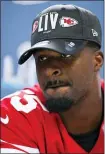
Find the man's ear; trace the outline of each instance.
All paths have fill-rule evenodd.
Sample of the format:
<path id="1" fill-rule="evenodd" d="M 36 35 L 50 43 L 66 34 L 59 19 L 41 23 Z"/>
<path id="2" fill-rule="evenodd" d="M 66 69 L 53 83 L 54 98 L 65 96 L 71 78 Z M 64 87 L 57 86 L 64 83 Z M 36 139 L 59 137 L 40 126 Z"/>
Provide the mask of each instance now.
<path id="1" fill-rule="evenodd" d="M 104 57 L 103 53 L 99 50 L 95 52 L 94 55 L 94 68 L 95 72 L 99 71 L 102 66 L 104 62 Z"/>

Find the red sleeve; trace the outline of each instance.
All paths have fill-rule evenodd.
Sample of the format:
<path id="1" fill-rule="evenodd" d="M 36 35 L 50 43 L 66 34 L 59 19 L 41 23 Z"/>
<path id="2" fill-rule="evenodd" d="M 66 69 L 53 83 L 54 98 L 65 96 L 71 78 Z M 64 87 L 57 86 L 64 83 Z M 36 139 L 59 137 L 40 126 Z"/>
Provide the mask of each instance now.
<path id="1" fill-rule="evenodd" d="M 28 119 L 30 116 L 32 111 L 35 110 L 36 106 L 36 103 L 32 96 L 32 95 L 25 94 L 21 92 L 18 92 L 6 97 L 1 100 L 1 116 L 0 120 L 1 134 L 1 153 L 39 153 L 39 148 L 38 150 L 37 142 L 33 133 L 32 127 Z M 37 122 L 34 117 L 34 123 L 36 122 L 37 124 Z M 29 103 L 30 101 L 31 103 L 31 104 Z"/>

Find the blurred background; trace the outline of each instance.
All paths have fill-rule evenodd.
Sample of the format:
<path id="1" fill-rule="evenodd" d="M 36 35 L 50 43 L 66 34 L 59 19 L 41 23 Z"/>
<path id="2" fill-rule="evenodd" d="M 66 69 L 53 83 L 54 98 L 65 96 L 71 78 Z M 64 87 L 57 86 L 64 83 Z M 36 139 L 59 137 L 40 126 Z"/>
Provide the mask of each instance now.
<path id="1" fill-rule="evenodd" d="M 31 29 L 33 20 L 36 16 L 39 13 L 44 9 L 52 5 L 57 4 L 73 4 L 88 9 L 94 13 L 96 14 L 100 21 L 102 28 L 102 32 L 104 29 L 104 1 L 2 1 L 1 4 L 1 98 L 7 95 L 25 87 L 29 87 L 34 85 L 37 81 L 36 70 L 34 60 L 32 56 L 24 65 L 19 66 L 18 63 L 18 59 L 21 54 L 27 49 L 30 48 L 30 43 Z M 102 51 L 104 51 L 104 42 L 103 37 L 105 36 L 102 36 Z M 101 76 L 103 79 L 103 68 L 102 66 L 101 72 Z"/>

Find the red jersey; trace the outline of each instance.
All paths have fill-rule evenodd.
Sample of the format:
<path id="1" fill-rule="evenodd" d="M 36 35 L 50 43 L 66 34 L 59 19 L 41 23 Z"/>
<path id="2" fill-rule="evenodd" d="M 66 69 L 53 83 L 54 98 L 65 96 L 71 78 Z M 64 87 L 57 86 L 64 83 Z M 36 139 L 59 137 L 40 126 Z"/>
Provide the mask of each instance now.
<path id="1" fill-rule="evenodd" d="M 45 108 L 44 103 L 45 103 L 45 99 L 41 90 L 39 86 L 37 85 L 32 88 L 27 88 L 12 94 L 5 97 L 1 100 L 1 153 L 68 153 L 72 154 L 75 153 L 86 154 L 87 152 L 69 135 L 58 114 L 54 113 L 49 113 L 49 111 Z M 99 135 L 98 139 L 96 143 L 90 153 L 104 153 L 104 133 L 103 124 L 102 124 Z M 104 84 L 102 81 L 102 88 L 104 88 Z"/>

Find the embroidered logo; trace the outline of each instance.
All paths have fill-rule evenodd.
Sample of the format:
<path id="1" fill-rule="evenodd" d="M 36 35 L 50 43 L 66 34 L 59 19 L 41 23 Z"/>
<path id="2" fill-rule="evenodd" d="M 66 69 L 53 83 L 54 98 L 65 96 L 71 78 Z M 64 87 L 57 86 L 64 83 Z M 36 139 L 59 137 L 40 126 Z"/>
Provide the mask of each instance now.
<path id="1" fill-rule="evenodd" d="M 72 18 L 68 17 L 62 17 L 59 22 L 62 27 L 70 27 L 75 25 L 78 24 L 78 21 Z"/>

